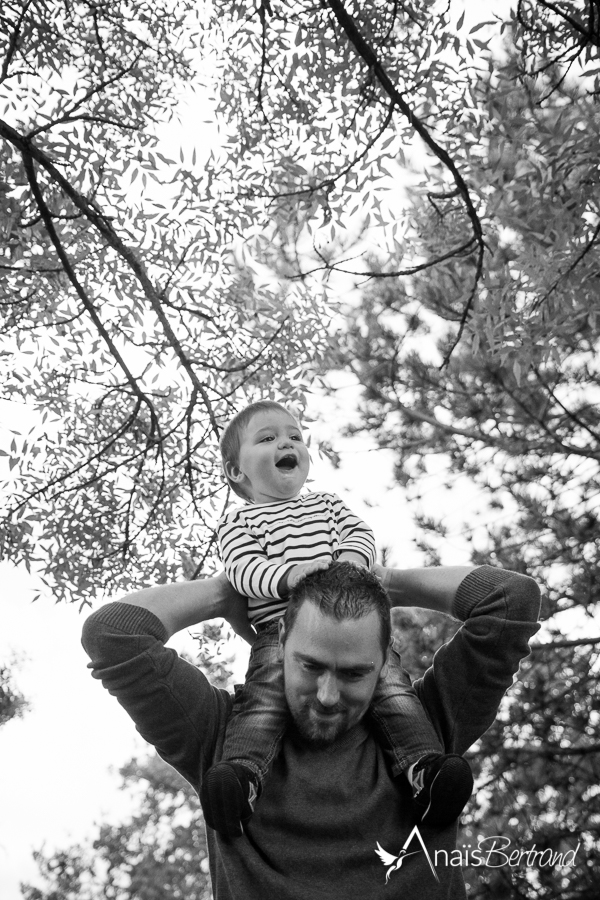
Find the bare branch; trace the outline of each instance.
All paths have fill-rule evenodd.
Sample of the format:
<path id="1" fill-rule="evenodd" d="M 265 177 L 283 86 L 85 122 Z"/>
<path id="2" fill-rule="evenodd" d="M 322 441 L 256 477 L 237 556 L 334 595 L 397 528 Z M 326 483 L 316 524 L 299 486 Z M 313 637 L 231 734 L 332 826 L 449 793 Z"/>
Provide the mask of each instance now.
<path id="1" fill-rule="evenodd" d="M 473 237 L 461 245 L 450 250 L 446 253 L 410 268 L 388 272 L 380 272 L 358 271 L 342 269 L 338 263 L 331 264 L 326 262 L 322 266 L 318 266 L 306 272 L 302 272 L 298 275 L 293 276 L 291 280 L 304 278 L 318 271 L 329 270 L 351 275 L 361 276 L 368 280 L 373 279 L 396 278 L 411 275 L 428 269 L 448 259 L 461 255 L 475 244 L 475 238 Z"/>

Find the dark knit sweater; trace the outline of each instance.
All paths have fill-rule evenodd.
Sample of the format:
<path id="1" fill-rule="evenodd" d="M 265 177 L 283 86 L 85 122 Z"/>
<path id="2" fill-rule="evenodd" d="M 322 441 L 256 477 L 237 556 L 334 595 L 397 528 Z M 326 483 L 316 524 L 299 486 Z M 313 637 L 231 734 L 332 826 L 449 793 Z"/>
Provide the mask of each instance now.
<path id="1" fill-rule="evenodd" d="M 456 825 L 442 830 L 418 828 L 432 863 L 436 858 L 435 875 L 416 835 L 406 850 L 414 852 L 390 875 L 375 852 L 378 845 L 396 857 L 416 824 L 409 789 L 402 778 L 392 782 L 381 750 L 365 719 L 327 749 L 312 749 L 290 732 L 285 738 L 244 837 L 227 842 L 207 828 L 214 900 L 357 900 L 465 898 L 461 868 L 443 864 L 456 846 Z M 199 671 L 164 646 L 165 630 L 157 618 L 142 608 L 118 602 L 102 607 L 85 622 L 83 640 L 94 674 L 128 711 L 142 736 L 198 790 L 205 769 L 219 759 L 232 699 L 227 692 L 213 688 Z M 483 566 L 465 577 L 454 600 L 454 615 L 465 622 L 453 638 L 436 653 L 432 666 L 414 686 L 447 751 L 462 754 L 484 733 L 494 719 L 501 700 L 528 649 L 528 640 L 538 629 L 539 589 L 530 578 Z"/>

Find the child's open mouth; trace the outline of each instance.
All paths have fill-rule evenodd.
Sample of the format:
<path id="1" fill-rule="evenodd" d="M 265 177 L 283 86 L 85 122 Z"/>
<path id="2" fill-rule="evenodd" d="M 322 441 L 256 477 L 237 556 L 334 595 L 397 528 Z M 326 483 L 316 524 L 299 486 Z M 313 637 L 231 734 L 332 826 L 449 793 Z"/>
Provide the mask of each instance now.
<path id="1" fill-rule="evenodd" d="M 298 463 L 296 457 L 292 455 L 288 455 L 279 460 L 276 464 L 276 467 L 281 470 L 290 471 L 297 467 Z"/>

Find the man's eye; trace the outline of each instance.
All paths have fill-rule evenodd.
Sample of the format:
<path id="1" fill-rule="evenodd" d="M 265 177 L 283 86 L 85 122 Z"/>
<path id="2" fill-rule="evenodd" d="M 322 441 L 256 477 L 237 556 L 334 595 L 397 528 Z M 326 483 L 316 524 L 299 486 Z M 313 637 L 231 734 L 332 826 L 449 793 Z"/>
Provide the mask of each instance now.
<path id="1" fill-rule="evenodd" d="M 321 667 L 315 664 L 307 662 L 303 662 L 303 668 L 308 671 L 315 672 L 315 671 L 319 671 Z"/>

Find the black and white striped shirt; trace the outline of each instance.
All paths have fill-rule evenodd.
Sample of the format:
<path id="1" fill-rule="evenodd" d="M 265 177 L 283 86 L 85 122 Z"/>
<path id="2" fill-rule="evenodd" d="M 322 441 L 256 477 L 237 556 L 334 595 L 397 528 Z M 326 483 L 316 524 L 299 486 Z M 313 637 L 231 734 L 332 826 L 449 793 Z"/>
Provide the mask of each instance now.
<path id="1" fill-rule="evenodd" d="M 219 522 L 217 532 L 221 555 L 227 577 L 237 591 L 248 598 L 248 617 L 254 626 L 282 616 L 288 601 L 279 594 L 279 584 L 295 564 L 318 559 L 335 560 L 342 551 L 356 551 L 364 557 L 366 565 L 370 567 L 375 561 L 375 544 L 373 532 L 362 520 L 349 510 L 337 495 L 325 493 L 306 493 L 282 502 L 265 504 L 253 504 L 229 511 Z"/>

